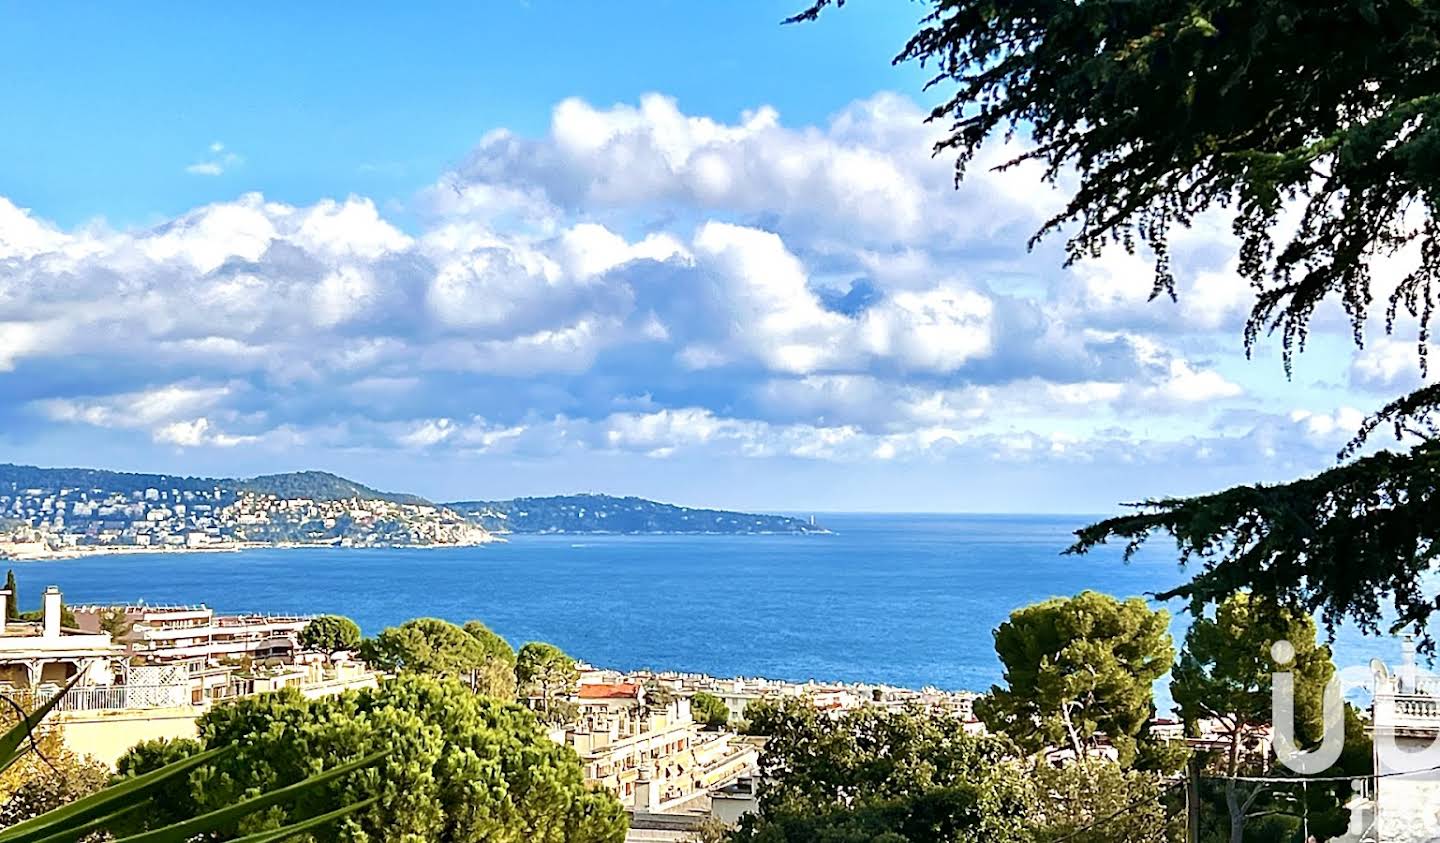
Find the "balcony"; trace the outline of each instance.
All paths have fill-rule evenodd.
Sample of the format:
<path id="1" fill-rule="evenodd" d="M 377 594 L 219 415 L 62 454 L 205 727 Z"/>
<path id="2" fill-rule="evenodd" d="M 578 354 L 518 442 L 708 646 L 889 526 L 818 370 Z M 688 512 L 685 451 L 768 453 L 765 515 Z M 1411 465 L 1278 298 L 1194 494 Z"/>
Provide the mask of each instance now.
<path id="1" fill-rule="evenodd" d="M 1410 675 L 1405 676 L 1384 676 L 1377 679 L 1373 703 L 1373 721 L 1376 729 L 1400 733 L 1440 733 L 1440 677 Z"/>
<path id="2" fill-rule="evenodd" d="M 109 711 L 187 706 L 191 704 L 191 692 L 188 684 L 144 685 L 117 684 L 113 685 L 78 686 L 70 690 L 54 709 L 61 712 Z M 40 707 L 62 689 L 56 685 L 43 685 L 35 690 L 0 690 L 0 694 L 28 711 Z"/>

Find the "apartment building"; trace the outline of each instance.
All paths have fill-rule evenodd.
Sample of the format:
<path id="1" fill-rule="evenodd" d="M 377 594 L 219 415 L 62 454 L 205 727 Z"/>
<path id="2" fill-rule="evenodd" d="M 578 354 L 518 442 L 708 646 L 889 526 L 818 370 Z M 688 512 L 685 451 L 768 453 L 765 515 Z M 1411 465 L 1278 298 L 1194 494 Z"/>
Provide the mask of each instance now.
<path id="1" fill-rule="evenodd" d="M 580 684 L 574 699 L 579 708 L 578 721 L 567 730 L 563 740 L 581 756 L 587 782 L 612 792 L 632 811 L 654 813 L 678 810 L 716 789 L 757 770 L 759 745 L 753 741 L 727 732 L 705 732 L 690 718 L 688 698 L 675 696 L 662 704 L 647 696 L 645 685 L 629 682 L 606 683 L 592 682 Z"/>
<path id="2" fill-rule="evenodd" d="M 135 604 L 122 606 L 91 605 L 71 607 L 80 629 L 95 632 L 103 631 L 108 627 L 118 631 L 117 639 L 130 655 L 150 663 L 193 662 L 203 665 L 226 661 L 279 659 L 291 660 L 298 650 L 298 635 L 309 622 L 309 617 L 290 615 L 217 615 L 207 605 L 161 606 Z"/>
<path id="3" fill-rule="evenodd" d="M 663 711 L 653 712 L 646 709 L 645 689 L 639 684 L 581 684 L 575 698 L 580 710 L 578 720 L 565 734 L 564 741 L 580 755 L 587 781 L 612 792 L 626 805 L 633 807 L 637 788 L 642 779 L 673 793 L 678 788 L 684 772 L 694 764 L 689 751 L 696 730 L 689 717 L 688 708 L 677 701 Z"/>
<path id="4" fill-rule="evenodd" d="M 103 685 L 112 682 L 114 665 L 124 659 L 125 649 L 114 644 L 107 633 L 62 627 L 62 595 L 58 588 L 51 586 L 43 593 L 41 622 L 6 621 L 7 607 L 13 596 L 8 590 L 0 590 L 0 691 L 13 695 L 27 693 L 48 695 L 62 687 L 78 674 L 85 674 L 84 684 Z"/>

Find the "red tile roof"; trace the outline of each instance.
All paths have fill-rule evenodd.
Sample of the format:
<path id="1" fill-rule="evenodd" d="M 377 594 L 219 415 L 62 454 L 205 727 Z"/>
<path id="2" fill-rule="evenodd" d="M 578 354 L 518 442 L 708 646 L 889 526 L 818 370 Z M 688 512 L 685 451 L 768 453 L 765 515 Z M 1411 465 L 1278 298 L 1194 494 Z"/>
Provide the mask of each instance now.
<path id="1" fill-rule="evenodd" d="M 609 699 L 632 698 L 638 698 L 639 686 L 634 684 L 582 684 L 579 688 L 578 696 L 582 699 Z"/>

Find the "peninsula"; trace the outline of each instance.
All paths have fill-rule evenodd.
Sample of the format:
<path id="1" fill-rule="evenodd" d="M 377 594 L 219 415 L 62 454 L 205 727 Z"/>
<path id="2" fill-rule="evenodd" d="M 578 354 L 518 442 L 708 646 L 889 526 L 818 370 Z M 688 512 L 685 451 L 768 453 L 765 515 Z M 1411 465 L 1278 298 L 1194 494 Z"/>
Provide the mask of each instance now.
<path id="1" fill-rule="evenodd" d="M 259 546 L 465 546 L 497 541 L 497 537 L 453 510 L 413 495 L 383 492 L 329 473 L 310 471 L 237 479 L 127 473 L 90 469 L 51 469 L 6 464 L 0 465 L 0 557 L 45 558 L 89 552 L 132 552 L 156 550 L 225 550 Z"/>
<path id="2" fill-rule="evenodd" d="M 40 559 L 99 552 L 234 550 L 255 547 L 329 546 L 348 547 L 437 547 L 474 545 L 503 540 L 500 534 L 583 533 L 794 534 L 827 532 L 824 528 L 797 518 L 690 508 L 629 497 L 590 495 L 435 503 L 417 495 L 382 491 L 328 472 L 308 471 L 235 479 L 0 464 L 0 557 Z"/>
<path id="3" fill-rule="evenodd" d="M 597 494 L 518 498 L 498 501 L 464 501 L 445 504 L 491 532 L 525 534 L 783 534 L 828 533 L 826 529 L 809 521 L 792 517 L 684 507 L 635 497 L 619 497 Z"/>

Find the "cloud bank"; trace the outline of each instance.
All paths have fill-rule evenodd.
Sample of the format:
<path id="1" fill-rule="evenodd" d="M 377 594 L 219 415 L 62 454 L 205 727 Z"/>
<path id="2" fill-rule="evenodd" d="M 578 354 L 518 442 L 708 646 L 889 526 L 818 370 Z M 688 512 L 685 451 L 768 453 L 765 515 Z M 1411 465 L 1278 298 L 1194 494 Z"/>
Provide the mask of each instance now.
<path id="1" fill-rule="evenodd" d="M 1019 148 L 996 146 L 959 191 L 917 104 L 890 94 L 854 103 L 823 125 L 787 126 L 773 109 L 760 106 L 732 121 L 684 113 L 673 100 L 656 94 L 608 108 L 573 99 L 556 105 L 548 133 L 532 138 L 497 129 L 413 200 L 420 222 L 402 229 L 370 198 L 354 196 L 295 207 L 250 194 L 200 207 L 148 229 L 117 230 L 98 224 L 67 231 L 0 197 L 0 385 L 7 394 L 0 421 L 20 438 L 37 429 L 106 430 L 181 449 L 310 448 L 555 457 L 580 449 L 657 459 L 696 453 L 728 458 L 876 462 L 1057 461 L 1079 465 L 1268 460 L 1288 468 L 1318 467 L 1349 433 L 1360 391 L 1416 376 L 1397 339 L 1334 363 L 1351 387 L 1299 395 L 1304 407 L 1256 393 L 1238 343 L 1251 292 L 1236 274 L 1224 225 L 1205 221 L 1179 238 L 1181 305 L 1151 300 L 1151 264 L 1119 250 L 1064 270 L 1053 243 L 1029 254 L 1023 244 L 1061 197 L 1030 168 L 989 172 Z M 216 175 L 240 160 L 218 143 L 191 172 Z"/>

